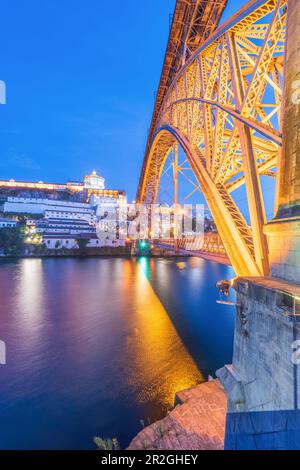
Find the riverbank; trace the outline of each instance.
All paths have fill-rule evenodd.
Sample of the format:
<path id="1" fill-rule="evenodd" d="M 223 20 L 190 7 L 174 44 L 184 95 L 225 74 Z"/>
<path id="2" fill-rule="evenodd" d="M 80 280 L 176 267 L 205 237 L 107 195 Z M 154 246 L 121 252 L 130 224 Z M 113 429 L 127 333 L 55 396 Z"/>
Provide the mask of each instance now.
<path id="1" fill-rule="evenodd" d="M 123 257 L 125 256 L 130 257 L 132 252 L 125 247 L 118 247 L 114 248 L 110 247 L 102 247 L 100 248 L 94 248 L 86 249 L 81 251 L 77 249 L 77 250 L 70 249 L 60 250 L 51 250 L 49 249 L 42 253 L 38 253 L 27 251 L 23 253 L 17 255 L 5 254 L 0 255 L 0 259 L 15 258 L 69 258 L 92 257 L 110 256 L 117 257 Z"/>
<path id="2" fill-rule="evenodd" d="M 14 258 L 18 259 L 29 258 L 71 258 L 94 257 L 142 257 L 140 256 L 151 258 L 172 258 L 183 257 L 188 258 L 192 256 L 191 254 L 177 253 L 170 250 L 153 250 L 142 255 L 134 252 L 129 248 L 125 247 L 103 247 L 99 248 L 89 248 L 81 251 L 77 249 L 53 250 L 49 249 L 42 253 L 29 252 L 29 251 L 19 254 L 0 254 L 0 259 Z"/>
<path id="3" fill-rule="evenodd" d="M 227 397 L 224 389 L 218 380 L 212 381 L 203 383 L 193 388 L 177 393 L 175 399 L 175 408 L 163 419 L 143 429 L 133 440 L 127 450 L 224 450 L 225 427 L 226 421 Z"/>
<path id="4" fill-rule="evenodd" d="M 231 264 L 229 258 L 213 253 L 209 253 L 198 251 L 175 250 L 170 247 L 158 246 L 153 246 L 149 251 L 142 253 L 134 250 L 131 244 L 127 244 L 124 246 L 119 246 L 113 247 L 109 246 L 97 247 L 86 247 L 83 249 L 78 249 L 62 247 L 58 249 L 44 247 L 43 249 L 38 245 L 26 245 L 25 249 L 21 250 L 16 253 L 6 253 L 0 249 L 0 259 L 13 258 L 68 258 L 72 257 L 76 258 L 81 257 L 100 257 L 104 256 L 115 257 L 142 257 L 140 256 L 151 258 L 185 258 L 196 257 L 215 262 L 223 265 L 230 266 Z"/>

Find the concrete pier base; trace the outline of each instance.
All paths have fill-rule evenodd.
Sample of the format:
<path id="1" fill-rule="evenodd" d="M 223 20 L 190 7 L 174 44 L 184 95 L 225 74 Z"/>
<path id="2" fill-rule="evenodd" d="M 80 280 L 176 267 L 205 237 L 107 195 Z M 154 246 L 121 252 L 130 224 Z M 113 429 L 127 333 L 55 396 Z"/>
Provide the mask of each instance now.
<path id="1" fill-rule="evenodd" d="M 299 309 L 297 298 L 300 298 L 300 286 L 275 278 L 244 278 L 236 280 L 235 287 L 237 294 L 237 314 L 236 319 L 233 364 L 218 371 L 217 375 L 226 390 L 228 397 L 228 409 L 225 444 L 226 449 L 300 449 L 300 413 L 299 409 L 300 397 L 300 346 L 300 324 Z"/>
<path id="2" fill-rule="evenodd" d="M 255 412 L 235 413 L 228 413 L 227 418 L 225 444 L 224 446 L 225 450 L 300 450 L 300 411 L 296 411 L 290 411 Z"/>

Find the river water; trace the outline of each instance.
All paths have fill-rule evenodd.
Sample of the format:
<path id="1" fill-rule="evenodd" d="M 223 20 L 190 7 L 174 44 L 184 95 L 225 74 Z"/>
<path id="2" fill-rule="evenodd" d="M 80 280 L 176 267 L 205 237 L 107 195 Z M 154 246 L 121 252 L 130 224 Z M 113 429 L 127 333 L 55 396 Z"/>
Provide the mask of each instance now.
<path id="1" fill-rule="evenodd" d="M 234 323 L 234 308 L 217 305 L 216 281 L 223 278 L 231 278 L 234 274 L 231 268 L 197 258 L 186 259 L 186 269 L 180 271 L 174 259 L 147 259 L 99 258 L 69 259 L 25 259 L 13 261 L 0 260 L 0 340 L 5 341 L 7 350 L 7 364 L 0 366 L 0 449 L 94 449 L 93 436 L 117 437 L 124 448 L 141 428 L 141 419 L 146 423 L 162 417 L 173 406 L 175 392 L 200 383 L 222 365 L 231 361 Z"/>

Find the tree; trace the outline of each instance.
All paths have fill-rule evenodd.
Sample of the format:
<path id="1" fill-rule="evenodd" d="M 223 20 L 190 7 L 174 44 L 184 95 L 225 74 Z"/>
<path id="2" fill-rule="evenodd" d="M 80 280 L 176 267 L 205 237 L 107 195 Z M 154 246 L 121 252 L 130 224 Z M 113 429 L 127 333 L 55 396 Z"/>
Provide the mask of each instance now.
<path id="1" fill-rule="evenodd" d="M 46 255 L 48 251 L 47 247 L 45 243 L 41 243 L 34 246 L 34 254 L 37 255 Z"/>
<path id="2" fill-rule="evenodd" d="M 14 228 L 4 228 L 0 229 L 0 249 L 3 250 L 5 255 L 10 256 L 15 256 L 19 255 L 23 253 L 25 232 L 23 226 L 19 226 Z"/>
<path id="3" fill-rule="evenodd" d="M 99 437 L 94 437 L 94 442 L 98 448 L 98 450 L 103 450 L 107 451 L 116 450 L 120 450 L 120 446 L 118 441 L 116 438 L 110 439 L 103 439 Z"/>
<path id="4" fill-rule="evenodd" d="M 85 238 L 80 238 L 75 240 L 78 246 L 80 254 L 85 254 L 87 246 L 90 241 L 89 239 Z"/>
<path id="5" fill-rule="evenodd" d="M 57 240 L 55 244 L 55 248 L 56 250 L 60 248 L 61 248 L 61 241 L 59 240 Z"/>

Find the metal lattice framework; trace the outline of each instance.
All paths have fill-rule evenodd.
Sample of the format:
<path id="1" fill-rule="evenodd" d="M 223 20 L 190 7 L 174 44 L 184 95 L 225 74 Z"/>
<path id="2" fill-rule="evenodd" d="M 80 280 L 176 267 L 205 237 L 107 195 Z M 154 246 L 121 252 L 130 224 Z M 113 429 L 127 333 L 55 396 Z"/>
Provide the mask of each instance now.
<path id="1" fill-rule="evenodd" d="M 180 144 L 184 151 L 208 204 L 223 242 L 237 275 L 265 275 L 269 274 L 268 249 L 264 229 L 266 218 L 260 176 L 276 174 L 278 156 L 282 143 L 281 110 L 284 77 L 286 22 L 288 0 L 252 0 L 209 37 L 190 57 L 175 76 L 166 93 L 155 122 L 153 134 L 147 148 L 137 196 L 140 202 L 155 203 L 159 184 L 165 162 L 174 145 Z M 232 197 L 232 192 L 242 185 L 246 186 L 251 228 L 246 222 Z"/>
<path id="2" fill-rule="evenodd" d="M 203 240 L 199 243 L 199 237 L 196 236 L 192 237 L 186 237 L 179 240 L 176 245 L 177 250 L 182 250 L 188 252 L 198 252 L 216 255 L 219 257 L 229 260 L 223 243 L 221 238 L 218 233 L 209 233 L 204 233 Z M 175 239 L 167 239 L 163 241 L 163 244 L 175 247 Z M 157 240 L 158 245 L 162 240 Z"/>

